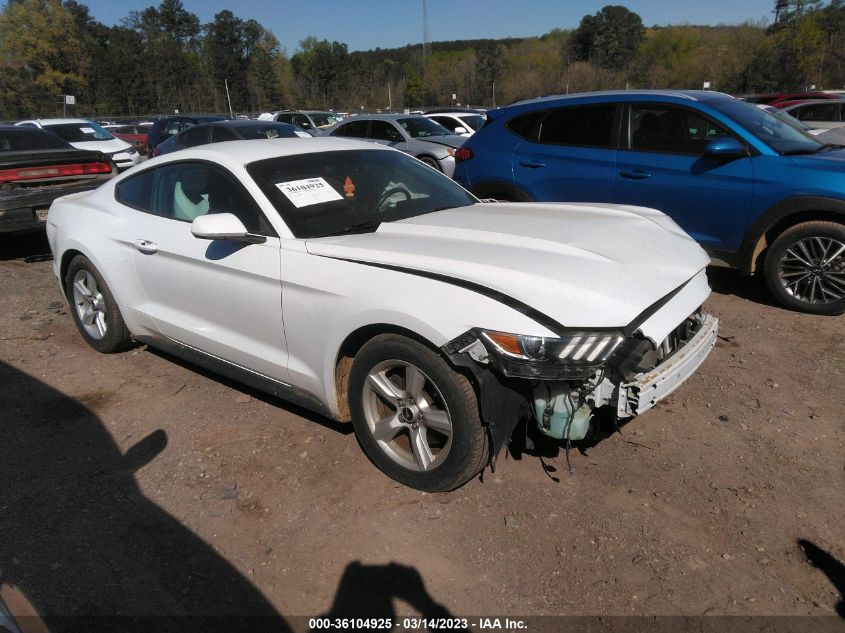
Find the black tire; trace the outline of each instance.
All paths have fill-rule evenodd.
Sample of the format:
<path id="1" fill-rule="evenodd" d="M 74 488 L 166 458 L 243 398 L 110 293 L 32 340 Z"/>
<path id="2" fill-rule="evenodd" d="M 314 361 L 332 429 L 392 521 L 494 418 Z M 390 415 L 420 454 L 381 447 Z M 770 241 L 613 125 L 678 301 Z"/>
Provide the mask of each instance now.
<path id="1" fill-rule="evenodd" d="M 487 433 L 482 425 L 475 392 L 469 381 L 450 367 L 443 358 L 422 344 L 405 337 L 391 334 L 377 336 L 366 344 L 355 357 L 350 375 L 349 400 L 353 425 L 360 445 L 372 462 L 383 472 L 396 481 L 415 489 L 434 492 L 447 491 L 461 486 L 482 470 L 489 456 Z M 371 374 L 393 381 L 389 386 L 402 396 L 392 404 L 372 387 Z M 418 459 L 420 450 L 412 447 L 412 437 L 420 438 L 429 447 L 428 454 L 433 457 L 428 467 L 422 467 Z M 449 421 L 449 435 L 442 434 L 433 423 L 436 415 Z M 404 382 L 414 370 L 419 372 L 420 389 L 414 389 Z M 382 428 L 393 425 L 388 435 L 376 438 L 376 420 L 381 420 Z M 414 392 L 422 394 L 416 401 L 408 396 Z"/>
<path id="2" fill-rule="evenodd" d="M 424 163 L 431 167 L 437 171 L 442 173 L 442 169 L 439 162 L 435 159 L 431 157 L 427 156 L 419 157 L 419 160 Z"/>
<path id="3" fill-rule="evenodd" d="M 102 353 L 114 353 L 123 351 L 131 347 L 131 336 L 125 324 L 116 302 L 102 276 L 89 259 L 82 255 L 78 255 L 70 262 L 65 277 L 65 291 L 71 314 L 78 329 L 87 343 L 96 350 Z M 76 282 L 81 282 L 88 292 L 87 296 L 75 289 Z M 89 324 L 82 321 L 84 313 L 96 315 Z"/>
<path id="4" fill-rule="evenodd" d="M 845 250 L 833 257 L 845 244 L 845 225 L 827 221 L 811 221 L 798 224 L 786 230 L 777 237 L 766 253 L 763 269 L 765 280 L 771 294 L 782 304 L 791 309 L 808 313 L 824 315 L 837 315 L 845 312 Z"/>

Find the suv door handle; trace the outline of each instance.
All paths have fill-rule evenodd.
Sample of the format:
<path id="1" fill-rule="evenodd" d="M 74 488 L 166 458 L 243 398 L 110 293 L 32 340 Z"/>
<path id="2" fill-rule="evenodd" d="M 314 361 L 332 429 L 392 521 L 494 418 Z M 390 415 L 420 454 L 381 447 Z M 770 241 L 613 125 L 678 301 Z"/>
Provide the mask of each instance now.
<path id="1" fill-rule="evenodd" d="M 155 254 L 157 251 L 157 245 L 154 243 L 143 239 L 139 239 L 134 242 L 136 248 L 141 252 L 147 254 Z"/>
<path id="2" fill-rule="evenodd" d="M 642 170 L 634 170 L 632 171 L 625 171 L 619 172 L 619 175 L 625 178 L 636 180 L 648 179 L 652 175 Z"/>
<path id="3" fill-rule="evenodd" d="M 520 165 L 529 168 L 538 168 L 545 167 L 547 164 L 534 160 L 524 160 L 519 162 Z"/>

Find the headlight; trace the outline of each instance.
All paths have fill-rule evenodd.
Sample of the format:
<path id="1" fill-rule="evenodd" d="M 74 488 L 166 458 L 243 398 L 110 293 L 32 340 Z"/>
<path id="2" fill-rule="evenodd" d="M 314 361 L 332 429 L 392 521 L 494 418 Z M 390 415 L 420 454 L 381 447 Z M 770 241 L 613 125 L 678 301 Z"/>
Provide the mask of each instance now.
<path id="1" fill-rule="evenodd" d="M 480 337 L 486 348 L 496 356 L 502 371 L 508 376 L 516 377 L 554 379 L 570 379 L 587 378 L 603 365 L 624 339 L 622 332 L 575 332 L 562 337 L 540 337 L 481 330 Z"/>

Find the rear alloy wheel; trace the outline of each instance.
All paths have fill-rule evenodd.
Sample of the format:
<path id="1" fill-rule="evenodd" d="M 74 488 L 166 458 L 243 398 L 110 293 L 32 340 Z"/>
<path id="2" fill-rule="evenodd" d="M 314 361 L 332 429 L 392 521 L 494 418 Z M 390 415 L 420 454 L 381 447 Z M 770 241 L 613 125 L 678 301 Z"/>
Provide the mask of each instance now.
<path id="1" fill-rule="evenodd" d="M 834 222 L 812 221 L 799 224 L 785 231 L 775 240 L 766 256 L 764 267 L 764 273 L 769 290 L 781 303 L 790 308 L 814 314 L 835 315 L 845 312 L 845 226 Z"/>
<path id="2" fill-rule="evenodd" d="M 73 319 L 86 342 L 99 352 L 110 353 L 122 351 L 130 347 L 131 341 L 130 333 L 126 327 L 113 296 L 99 272 L 85 256 L 78 255 L 70 263 L 65 278 L 65 289 Z"/>
<path id="3" fill-rule="evenodd" d="M 453 371 L 441 357 L 418 342 L 398 335 L 382 335 L 368 342 L 356 356 L 351 372 L 349 390 L 353 424 L 361 446 L 378 468 L 392 478 L 409 487 L 429 491 L 447 491 L 462 485 L 481 470 L 488 456 L 487 435 L 481 423 L 475 391 L 465 377 Z"/>

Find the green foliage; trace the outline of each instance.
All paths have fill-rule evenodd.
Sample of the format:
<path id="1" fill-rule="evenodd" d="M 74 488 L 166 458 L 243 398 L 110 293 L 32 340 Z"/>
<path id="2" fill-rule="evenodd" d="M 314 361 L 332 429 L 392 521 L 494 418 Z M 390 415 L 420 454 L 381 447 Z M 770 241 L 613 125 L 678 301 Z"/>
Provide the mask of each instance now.
<path id="1" fill-rule="evenodd" d="M 78 105 L 68 113 L 87 116 L 164 114 L 174 111 L 228 112 L 224 80 L 235 112 L 256 112 L 293 107 L 350 110 L 450 105 L 454 93 L 461 104 L 487 106 L 548 94 L 625 87 L 700 88 L 705 80 L 718 90 L 741 93 L 788 89 L 845 87 L 845 0 L 772 0 L 772 25 L 749 23 L 737 26 L 677 26 L 644 28 L 640 16 L 622 6 L 609 5 L 583 19 L 573 32 L 555 28 L 540 37 L 431 42 L 431 54 L 424 61 L 420 45 L 348 53 L 346 44 L 307 37 L 289 59 L 275 35 L 254 20 L 242 20 L 231 10 L 220 11 L 205 25 L 178 0 L 167 0 L 128 15 L 120 26 L 105 27 L 77 0 L 13 0 L 0 6 L 0 117 L 7 119 L 60 114 L 62 94 L 75 94 Z"/>

